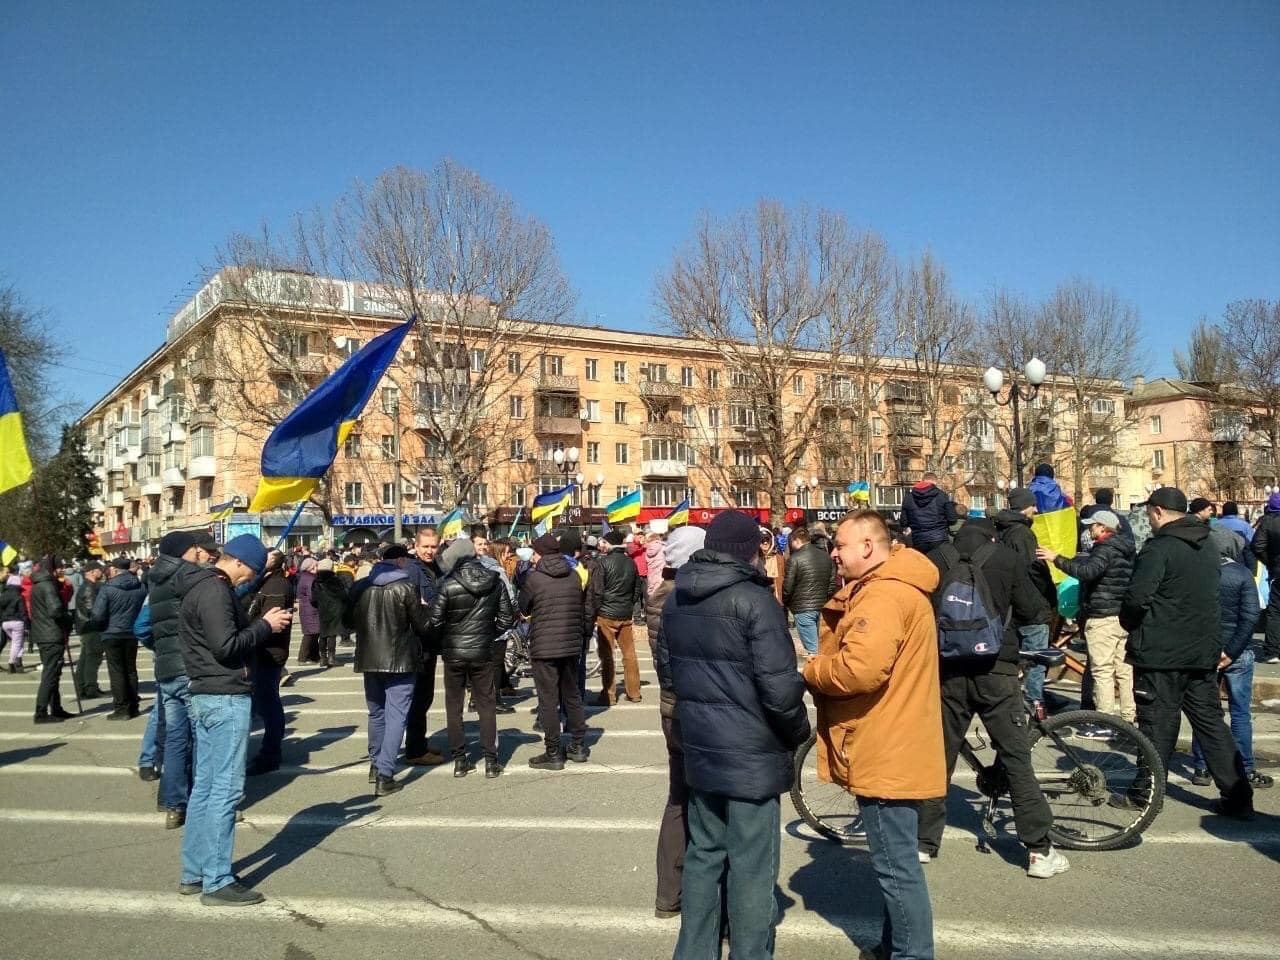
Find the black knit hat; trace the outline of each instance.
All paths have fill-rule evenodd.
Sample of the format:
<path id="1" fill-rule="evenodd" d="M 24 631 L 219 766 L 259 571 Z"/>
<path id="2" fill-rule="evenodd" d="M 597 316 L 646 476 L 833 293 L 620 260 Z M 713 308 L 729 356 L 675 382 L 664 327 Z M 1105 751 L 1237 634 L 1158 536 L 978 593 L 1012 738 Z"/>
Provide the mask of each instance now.
<path id="1" fill-rule="evenodd" d="M 1010 509 L 1020 511 L 1029 507 L 1036 505 L 1035 495 L 1029 489 L 1020 487 L 1009 490 L 1008 499 Z"/>
<path id="2" fill-rule="evenodd" d="M 705 545 L 706 549 L 727 554 L 746 563 L 751 563 L 757 555 L 760 547 L 760 529 L 756 520 L 737 510 L 729 510 L 717 515 L 708 527 Z"/>
<path id="3" fill-rule="evenodd" d="M 546 532 L 538 537 L 532 542 L 531 546 L 535 553 L 542 557 L 558 554 L 561 552 L 560 540 L 556 535 L 550 532 Z"/>
<path id="4" fill-rule="evenodd" d="M 581 534 L 575 530 L 569 529 L 561 532 L 559 536 L 559 544 L 561 552 L 566 555 L 572 556 L 582 549 L 583 544 Z"/>

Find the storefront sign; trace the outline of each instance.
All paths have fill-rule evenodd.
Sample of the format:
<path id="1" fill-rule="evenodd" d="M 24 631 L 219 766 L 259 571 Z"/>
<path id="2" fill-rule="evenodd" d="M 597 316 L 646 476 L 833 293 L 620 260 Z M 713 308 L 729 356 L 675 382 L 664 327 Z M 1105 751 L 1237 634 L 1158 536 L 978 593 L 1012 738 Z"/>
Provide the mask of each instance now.
<path id="1" fill-rule="evenodd" d="M 395 515 L 389 514 L 355 514 L 353 515 L 336 515 L 332 517 L 331 525 L 336 527 L 341 526 L 395 526 Z M 402 514 L 401 519 L 402 525 L 432 525 L 438 523 L 439 517 L 435 514 Z"/>

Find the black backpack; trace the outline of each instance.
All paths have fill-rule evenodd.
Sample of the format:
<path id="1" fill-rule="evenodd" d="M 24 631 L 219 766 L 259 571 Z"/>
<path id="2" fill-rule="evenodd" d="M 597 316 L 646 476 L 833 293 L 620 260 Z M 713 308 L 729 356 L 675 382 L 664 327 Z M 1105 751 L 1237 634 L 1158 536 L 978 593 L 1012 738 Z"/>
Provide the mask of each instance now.
<path id="1" fill-rule="evenodd" d="M 937 594 L 936 609 L 938 643 L 942 660 L 956 663 L 979 664 L 992 662 L 998 657 L 1011 616 L 1011 610 L 1002 618 L 997 614 L 989 586 L 981 567 L 997 549 L 995 543 L 985 543 L 969 557 L 962 556 L 951 543 L 938 548 L 947 565 Z"/>

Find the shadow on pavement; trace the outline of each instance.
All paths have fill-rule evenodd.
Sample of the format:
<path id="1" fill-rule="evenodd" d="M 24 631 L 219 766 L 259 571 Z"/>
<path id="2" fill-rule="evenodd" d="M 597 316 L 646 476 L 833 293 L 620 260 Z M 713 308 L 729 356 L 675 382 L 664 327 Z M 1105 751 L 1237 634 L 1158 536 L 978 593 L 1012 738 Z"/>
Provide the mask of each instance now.
<path id="1" fill-rule="evenodd" d="M 1241 821 L 1215 815 L 1204 816 L 1201 820 L 1201 825 L 1209 834 L 1224 840 L 1246 844 L 1274 861 L 1280 862 L 1280 816 L 1270 814 L 1256 813 L 1251 821 Z"/>
<path id="2" fill-rule="evenodd" d="M 37 759 L 48 755 L 55 750 L 66 745 L 66 742 L 57 742 L 0 752 L 0 767 L 24 762 L 28 760 Z M 52 737 L 57 735 L 51 733 Z"/>
<path id="3" fill-rule="evenodd" d="M 319 775 L 356 764 L 364 767 L 368 762 L 366 755 L 349 762 L 314 770 L 279 771 L 246 778 L 242 808 L 246 809 L 278 792 L 300 776 Z M 313 751 L 319 751 L 355 733 L 356 728 L 353 724 L 344 726 L 323 728 L 300 740 L 285 739 L 282 749 L 284 762 L 290 766 L 307 764 Z"/>
<path id="4" fill-rule="evenodd" d="M 879 893 L 878 883 L 867 848 L 858 846 L 842 846 L 832 841 L 805 837 L 810 860 L 794 872 L 789 879 L 787 889 L 797 898 L 803 910 L 822 917 L 846 935 L 855 948 L 868 948 L 878 945 L 878 941 L 859 943 L 854 934 L 865 937 L 868 929 L 880 930 L 883 920 L 883 900 Z M 784 892 L 778 898 L 780 910 L 779 921 L 797 901 Z"/>
<path id="5" fill-rule="evenodd" d="M 240 860 L 235 866 L 235 871 L 247 885 L 253 886 L 296 861 L 307 852 L 317 847 L 337 830 L 370 814 L 379 812 L 381 808 L 369 802 L 368 797 L 357 797 L 349 800 L 324 802 L 299 810 L 265 846 Z"/>

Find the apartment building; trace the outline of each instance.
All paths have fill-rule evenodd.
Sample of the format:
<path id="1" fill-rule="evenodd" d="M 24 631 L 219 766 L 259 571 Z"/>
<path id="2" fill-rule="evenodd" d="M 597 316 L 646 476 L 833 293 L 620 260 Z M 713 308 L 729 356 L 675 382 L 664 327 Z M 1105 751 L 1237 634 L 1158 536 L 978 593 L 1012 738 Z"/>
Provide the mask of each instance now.
<path id="1" fill-rule="evenodd" d="M 422 362 L 423 343 L 408 341 L 338 456 L 328 478 L 297 518 L 290 542 L 329 543 L 384 536 L 399 512 L 405 531 L 434 521 L 458 501 L 456 475 L 440 437 L 440 413 L 464 394 L 469 378 L 485 380 L 487 417 L 469 428 L 484 445 L 483 461 L 463 497 L 472 515 L 501 530 L 525 517 L 536 494 L 577 482 L 572 522 L 597 524 L 607 503 L 639 486 L 643 492 L 642 521 L 665 513 L 687 497 L 703 512 L 734 506 L 769 516 L 771 505 L 750 379 L 703 344 L 652 333 L 566 325 L 545 327 L 486 350 L 474 342 L 449 345 L 458 358 L 445 369 Z M 96 504 L 104 544 L 146 553 L 168 529 L 209 528 L 226 537 L 249 531 L 273 543 L 294 517 L 291 509 L 249 515 L 263 441 L 273 423 L 360 346 L 402 319 L 391 295 L 370 285 L 288 275 L 274 277 L 269 300 L 248 308 L 219 273 L 169 320 L 163 343 L 82 417 L 103 491 Z M 999 491 L 1013 475 L 999 437 L 1010 416 L 982 387 L 980 369 L 947 367 L 944 384 L 927 384 L 896 360 L 875 360 L 872 374 L 834 370 L 815 359 L 798 361 L 783 393 L 785 417 L 820 420 L 801 467 L 786 485 L 791 521 L 845 509 L 850 482 L 868 481 L 874 507 L 896 511 L 904 491 L 932 468 L 962 505 L 976 511 L 1004 504 Z M 1037 432 L 1030 453 L 1059 463 L 1059 475 L 1069 487 L 1070 425 L 1054 407 L 1052 378 L 1027 416 Z M 1086 485 L 1122 486 L 1117 468 L 1093 465 Z M 1116 383 L 1097 401 L 1123 411 L 1124 387 Z"/>

